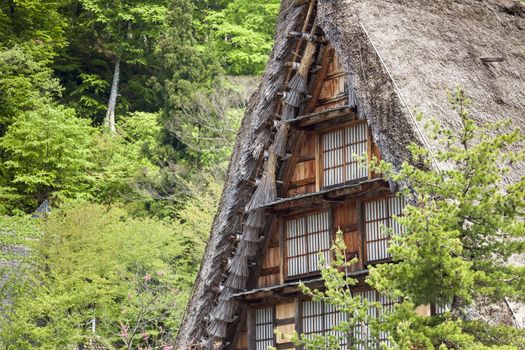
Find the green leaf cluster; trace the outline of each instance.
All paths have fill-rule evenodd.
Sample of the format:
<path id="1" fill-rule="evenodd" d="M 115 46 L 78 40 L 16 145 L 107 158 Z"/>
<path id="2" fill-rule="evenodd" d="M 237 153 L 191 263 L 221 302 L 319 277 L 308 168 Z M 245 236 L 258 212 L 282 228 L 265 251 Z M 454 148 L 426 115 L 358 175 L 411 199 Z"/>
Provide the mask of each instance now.
<path id="1" fill-rule="evenodd" d="M 33 252 L 21 278 L 13 279 L 4 292 L 11 300 L 10 306 L 2 309 L 3 316 L 0 322 L 0 345 L 7 349 L 55 349 L 85 343 L 92 338 L 93 321 L 96 326 L 96 337 L 118 348 L 157 347 L 170 344 L 179 326 L 212 219 L 211 210 L 216 204 L 215 197 L 203 196 L 209 202 L 203 203 L 193 202 L 180 214 L 184 221 L 168 221 L 132 218 L 126 210 L 81 201 L 53 211 L 47 219 L 35 223 L 42 235 L 33 247 Z M 13 220 L 12 225 L 22 234 L 20 221 Z"/>
<path id="2" fill-rule="evenodd" d="M 380 306 L 358 301 L 349 291 L 356 281 L 348 277 L 345 268 L 349 263 L 344 261 L 343 246 L 337 241 L 334 248 L 336 258 L 333 264 L 321 270 L 326 289 L 319 291 L 304 287 L 304 291 L 315 300 L 321 300 L 335 306 L 347 314 L 348 322 L 342 322 L 334 328 L 350 339 L 354 338 L 361 322 L 369 323 L 370 328 L 368 349 L 420 349 L 520 349 L 524 347 L 525 332 L 506 324 L 499 324 L 493 321 L 498 315 L 473 316 L 486 305 L 492 305 L 492 312 L 504 312 L 507 300 L 523 301 L 525 297 L 525 268 L 514 262 L 512 257 L 525 252 L 525 224 L 523 220 L 525 208 L 525 179 L 514 174 L 512 169 L 523 161 L 523 134 L 511 129 L 508 122 L 479 125 L 469 116 L 468 107 L 470 102 L 461 89 L 449 93 L 449 100 L 461 123 L 461 127 L 454 129 L 444 128 L 434 121 L 428 123 L 429 134 L 440 147 L 434 154 L 418 145 L 409 146 L 414 157 L 397 168 L 384 161 L 375 161 L 372 168 L 387 179 L 402 185 L 401 192 L 409 203 L 401 216 L 395 218 L 403 227 L 403 233 L 387 231 L 391 236 L 390 252 L 394 261 L 370 267 L 366 283 L 388 297 L 401 300 L 390 312 L 383 312 L 380 318 L 371 317 L 369 310 Z M 339 340 L 335 337 L 310 337 L 295 335 L 294 341 L 308 349 L 339 349 Z M 415 309 L 426 305 L 448 306 L 449 311 L 437 316 L 420 316 Z M 379 332 L 388 332 L 390 341 L 381 344 L 377 341 Z M 360 348 L 359 339 L 353 339 L 352 348 Z"/>

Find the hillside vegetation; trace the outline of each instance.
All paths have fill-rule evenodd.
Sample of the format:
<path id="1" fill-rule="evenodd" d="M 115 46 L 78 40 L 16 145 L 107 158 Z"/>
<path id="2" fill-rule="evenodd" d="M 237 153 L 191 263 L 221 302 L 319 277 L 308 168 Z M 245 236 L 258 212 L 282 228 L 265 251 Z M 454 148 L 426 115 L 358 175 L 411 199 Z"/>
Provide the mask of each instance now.
<path id="1" fill-rule="evenodd" d="M 273 34 L 279 1 L 211 0 L 194 2 L 189 0 L 8 0 L 0 2 L 0 231 L 1 287 L 0 349 L 60 349 L 96 342 L 119 349 L 169 347 L 175 337 L 200 260 L 217 204 L 228 160 L 243 111 L 258 75 L 263 71 L 273 42 Z M 52 210 L 46 217 L 34 218 L 30 216 L 45 199 L 51 204 Z"/>

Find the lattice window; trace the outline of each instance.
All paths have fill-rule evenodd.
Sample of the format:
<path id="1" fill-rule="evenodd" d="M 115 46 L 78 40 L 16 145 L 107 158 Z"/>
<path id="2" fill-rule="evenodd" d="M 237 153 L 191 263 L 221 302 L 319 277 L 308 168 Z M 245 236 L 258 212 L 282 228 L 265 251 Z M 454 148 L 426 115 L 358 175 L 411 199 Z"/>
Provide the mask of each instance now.
<path id="1" fill-rule="evenodd" d="M 329 211 L 312 214 L 303 217 L 287 220 L 285 225 L 287 257 L 287 266 L 288 276 L 298 276 L 318 271 L 319 269 L 319 253 L 322 253 L 328 263 L 330 259 L 331 233 L 330 227 Z"/>
<path id="2" fill-rule="evenodd" d="M 358 350 L 363 350 L 373 348 L 379 348 L 381 344 L 390 345 L 388 339 L 388 333 L 380 331 L 378 337 L 372 336 L 370 327 L 369 326 L 369 322 L 365 322 L 354 327 L 354 333 L 353 337 L 360 341 L 355 343 Z M 371 307 L 368 310 L 368 314 L 371 319 L 378 319 L 382 322 L 385 312 L 392 311 L 394 304 L 395 306 L 396 301 L 385 296 L 374 290 L 366 290 L 364 291 L 357 291 L 352 293 L 354 297 L 360 297 L 369 301 L 370 302 L 378 303 L 382 306 L 381 308 Z"/>
<path id="3" fill-rule="evenodd" d="M 359 123 L 359 124 L 325 133 L 321 135 L 322 158 L 323 170 L 323 179 L 322 183 L 323 187 L 331 186 L 353 180 L 364 178 L 368 177 L 368 166 L 363 166 L 359 159 L 367 153 L 368 137 L 368 129 L 366 123 Z"/>
<path id="4" fill-rule="evenodd" d="M 335 336 L 339 340 L 340 348 L 343 349 L 347 349 L 348 337 L 341 332 L 334 331 L 333 328 L 343 321 L 347 320 L 346 314 L 338 311 L 336 307 L 327 303 L 315 301 L 304 301 L 302 306 L 303 310 L 302 328 L 303 332 L 306 336 L 317 335 L 326 336 L 331 335 Z"/>
<path id="5" fill-rule="evenodd" d="M 273 307 L 267 307 L 265 308 L 260 308 L 255 310 L 255 350 L 266 350 L 270 346 L 274 346 L 274 322 Z"/>
<path id="6" fill-rule="evenodd" d="M 387 259 L 390 255 L 387 250 L 390 237 L 387 231 L 386 233 L 385 227 L 391 228 L 394 233 L 402 233 L 403 228 L 392 216 L 400 216 L 405 206 L 405 199 L 402 197 L 389 197 L 365 203 L 365 225 L 367 262 Z"/>
<path id="7" fill-rule="evenodd" d="M 450 303 L 443 305 L 433 305 L 432 315 L 440 315 L 445 313 L 446 312 L 451 310 L 452 304 Z"/>

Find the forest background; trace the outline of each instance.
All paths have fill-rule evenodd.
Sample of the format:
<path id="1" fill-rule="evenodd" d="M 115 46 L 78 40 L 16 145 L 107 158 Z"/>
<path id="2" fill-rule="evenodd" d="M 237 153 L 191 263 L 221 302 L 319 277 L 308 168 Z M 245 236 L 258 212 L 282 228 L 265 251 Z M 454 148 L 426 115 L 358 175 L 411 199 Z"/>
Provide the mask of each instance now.
<path id="1" fill-rule="evenodd" d="M 171 349 L 199 264 L 219 198 L 235 136 L 248 99 L 266 63 L 272 45 L 279 0 L 217 0 L 7 0 L 0 3 L 0 274 L 0 349 L 63 349 L 98 343 L 110 348 Z M 53 210 L 48 214 L 32 214 L 46 200 Z"/>

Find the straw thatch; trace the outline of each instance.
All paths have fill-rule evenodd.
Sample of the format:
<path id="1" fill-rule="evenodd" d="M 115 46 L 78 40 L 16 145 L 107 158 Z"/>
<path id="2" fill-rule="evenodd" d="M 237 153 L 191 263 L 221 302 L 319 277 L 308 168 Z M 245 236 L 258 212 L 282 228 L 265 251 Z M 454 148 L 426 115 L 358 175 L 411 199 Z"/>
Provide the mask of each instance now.
<path id="1" fill-rule="evenodd" d="M 448 127 L 458 127 L 461 121 L 450 109 L 446 99 L 446 89 L 460 85 L 472 99 L 471 114 L 478 123 L 511 118 L 515 126 L 525 131 L 525 7 L 517 1 L 505 0 L 319 0 L 316 6 L 316 22 L 335 49 L 348 75 L 349 85 L 349 104 L 356 107 L 359 117 L 367 119 L 384 158 L 396 165 L 409 158 L 406 146 L 415 141 L 434 151 L 439 146 L 427 138 L 413 115 L 415 107 Z M 286 75 L 297 41 L 286 36 L 292 31 L 300 31 L 309 6 L 294 6 L 293 0 L 283 0 L 276 30 L 275 43 L 267 68 L 258 90 L 252 97 L 243 120 L 228 170 L 228 176 L 202 264 L 177 341 L 178 349 L 206 338 L 215 340 L 229 334 L 229 324 L 220 318 L 207 319 L 211 313 L 218 314 L 217 307 L 222 308 L 227 316 L 233 317 L 232 305 L 213 288 L 222 283 L 232 290 L 244 288 L 251 276 L 243 276 L 245 269 L 241 264 L 228 271 L 228 266 L 222 262 L 233 254 L 233 260 L 241 255 L 236 252 L 250 250 L 242 256 L 252 256 L 258 251 L 257 243 L 246 239 L 234 243 L 227 237 L 242 231 L 246 225 L 260 229 L 266 226 L 268 219 L 260 208 L 243 214 L 238 208 L 245 208 L 256 189 L 252 183 L 266 170 L 262 152 L 270 147 L 275 130 L 271 128 L 279 110 Z M 507 180 L 511 181 L 525 173 L 525 169 L 516 167 Z M 283 146 L 277 146 L 281 157 L 286 144 L 280 135 L 279 141 Z M 502 62 L 487 62 L 486 57 L 502 57 Z M 273 188 L 269 188 L 269 196 L 274 197 Z M 260 203 L 247 209 L 255 209 Z"/>

